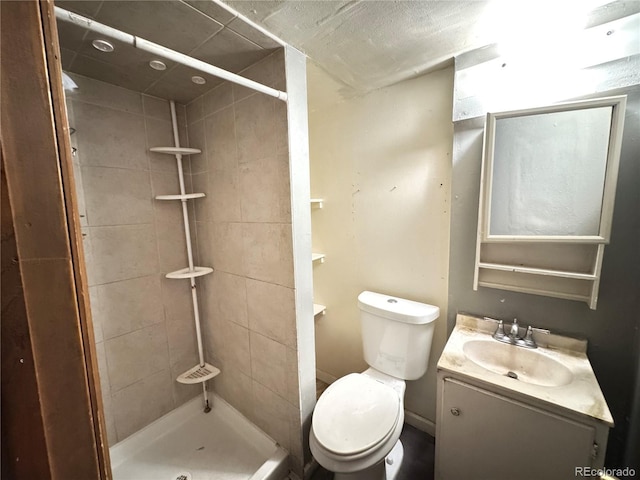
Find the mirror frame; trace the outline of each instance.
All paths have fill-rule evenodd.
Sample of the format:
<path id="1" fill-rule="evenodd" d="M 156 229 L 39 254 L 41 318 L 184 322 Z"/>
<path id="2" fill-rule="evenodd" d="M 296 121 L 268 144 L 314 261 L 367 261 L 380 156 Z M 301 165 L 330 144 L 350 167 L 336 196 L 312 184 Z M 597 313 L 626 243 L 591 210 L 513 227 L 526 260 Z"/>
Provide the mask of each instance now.
<path id="1" fill-rule="evenodd" d="M 609 243 L 615 196 L 621 147 L 626 103 L 626 95 L 621 95 L 573 102 L 561 103 L 548 106 L 492 113 L 487 113 L 484 133 L 479 220 L 478 225 L 482 242 L 538 242 Z M 491 235 L 489 231 L 491 211 L 491 198 L 493 178 L 493 167 L 495 147 L 496 121 L 500 119 L 595 108 L 612 107 L 611 128 L 609 138 L 609 145 L 606 163 L 602 204 L 601 209 L 598 235 L 581 236 L 561 235 Z"/>

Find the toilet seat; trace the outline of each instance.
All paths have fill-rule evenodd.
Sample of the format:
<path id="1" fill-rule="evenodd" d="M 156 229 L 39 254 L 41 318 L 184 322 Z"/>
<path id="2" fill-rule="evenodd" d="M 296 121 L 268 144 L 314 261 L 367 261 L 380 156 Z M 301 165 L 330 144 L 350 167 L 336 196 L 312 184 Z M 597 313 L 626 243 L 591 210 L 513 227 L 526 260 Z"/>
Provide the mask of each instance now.
<path id="1" fill-rule="evenodd" d="M 339 456 L 352 456 L 369 451 L 387 440 L 396 428 L 401 411 L 401 399 L 394 389 L 366 375 L 352 373 L 331 384 L 320 398 L 316 406 L 312 422 L 313 434 L 325 450 Z"/>

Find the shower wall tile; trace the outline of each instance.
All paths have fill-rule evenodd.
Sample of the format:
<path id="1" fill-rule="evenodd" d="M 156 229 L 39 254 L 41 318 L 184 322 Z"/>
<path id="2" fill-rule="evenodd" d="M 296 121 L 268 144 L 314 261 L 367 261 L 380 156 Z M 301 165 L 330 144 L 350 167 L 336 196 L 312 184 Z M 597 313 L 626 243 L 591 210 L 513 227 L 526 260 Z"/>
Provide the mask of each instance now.
<path id="1" fill-rule="evenodd" d="M 151 200 L 151 191 L 148 171 L 134 171 L 126 169 L 85 166 L 81 168 L 85 197 L 88 224 L 92 226 L 115 225 L 151 223 L 153 220 L 153 208 Z M 119 192 L 115 196 L 114 192 Z"/>
<path id="2" fill-rule="evenodd" d="M 177 177 L 177 166 L 175 156 L 166 154 L 151 152 L 147 150 L 154 147 L 163 147 L 174 146 L 174 142 L 172 126 L 170 119 L 163 120 L 145 116 L 146 132 L 145 152 L 147 153 L 150 169 L 154 171 L 160 171 L 174 173 Z M 183 162 L 183 172 L 188 173 L 185 167 L 186 162 Z"/>
<path id="3" fill-rule="evenodd" d="M 231 105 L 234 101 L 231 83 L 225 82 L 204 95 L 204 115 L 206 116 Z"/>
<path id="4" fill-rule="evenodd" d="M 149 376 L 161 370 L 169 370 L 169 362 L 167 336 L 164 322 L 104 341 L 105 347 L 110 385 L 113 394 L 124 388 Z"/>
<path id="5" fill-rule="evenodd" d="M 172 388 L 172 380 L 169 370 L 165 369 L 148 376 L 141 380 L 113 394 L 112 400 L 113 404 L 113 412 L 118 439 L 120 441 L 167 413 L 174 407 Z"/>
<path id="6" fill-rule="evenodd" d="M 191 172 L 193 174 L 204 172 L 207 170 L 207 163 L 206 148 L 204 128 L 205 122 L 204 120 L 200 120 L 189 125 L 188 131 L 189 143 L 189 147 L 199 149 L 203 152 L 199 154 L 194 154 L 189 156 Z"/>
<path id="7" fill-rule="evenodd" d="M 160 258 L 160 270 L 166 273 L 189 267 L 188 261 L 184 228 L 182 222 L 178 223 L 160 220 L 156 222 L 156 228 L 159 258 Z"/>
<path id="8" fill-rule="evenodd" d="M 209 173 L 209 190 L 210 192 L 208 205 L 211 220 L 215 222 L 238 222 L 242 221 L 241 204 L 240 202 L 241 198 L 239 182 L 239 171 L 237 167 L 230 167 L 232 168 L 213 170 Z"/>
<path id="9" fill-rule="evenodd" d="M 180 375 L 197 365 L 199 362 L 197 351 L 196 335 L 192 311 L 189 316 L 184 316 L 178 321 L 167 321 L 167 333 L 169 348 L 169 354 L 172 382 L 172 392 L 175 404 L 180 405 L 198 395 L 201 390 L 201 385 L 187 385 L 177 382 L 175 379 Z"/>
<path id="10" fill-rule="evenodd" d="M 177 381 L 178 376 L 182 374 L 191 368 L 193 368 L 198 363 L 197 356 L 191 361 L 184 360 L 180 363 L 177 363 L 171 367 L 171 385 L 174 404 L 178 406 L 183 404 L 197 396 L 202 394 L 202 388 L 201 384 L 184 384 Z"/>
<path id="11" fill-rule="evenodd" d="M 89 283 L 93 285 L 106 283 L 149 275 L 158 271 L 158 260 L 156 234 L 153 224 L 138 225 L 91 227 L 91 245 L 92 251 L 91 258 L 92 268 L 88 269 Z"/>
<path id="12" fill-rule="evenodd" d="M 169 360 L 172 367 L 178 365 L 182 371 L 178 372 L 181 373 L 196 365 L 198 361 L 196 335 L 194 324 L 193 316 L 188 317 L 186 316 L 176 321 L 168 321 L 166 324 L 169 353 Z"/>
<path id="13" fill-rule="evenodd" d="M 287 397 L 287 381 L 286 348 L 284 345 L 252 331 L 250 334 L 251 358 L 251 370 L 252 378 L 284 398 Z"/>
<path id="14" fill-rule="evenodd" d="M 250 329 L 285 345 L 295 348 L 295 312 L 294 289 L 252 279 L 246 279 L 246 294 L 248 318 L 248 324 Z"/>
<path id="15" fill-rule="evenodd" d="M 214 390 L 225 400 L 248 418 L 252 420 L 253 414 L 253 405 L 252 382 L 251 377 L 229 365 L 213 380 Z"/>
<path id="16" fill-rule="evenodd" d="M 192 188 L 194 192 L 205 193 L 206 197 L 195 199 L 192 203 L 194 209 L 196 222 L 206 222 L 210 221 L 209 212 L 211 200 L 211 192 L 209 188 L 209 172 L 204 172 L 191 175 L 192 183 Z"/>
<path id="17" fill-rule="evenodd" d="M 290 405 L 288 402 L 265 386 L 254 380 L 252 385 L 253 393 L 253 418 L 257 425 L 285 448 L 289 450 L 290 440 Z"/>
<path id="18" fill-rule="evenodd" d="M 196 239 L 198 254 L 197 258 L 198 258 L 197 262 L 199 265 L 211 267 L 214 263 L 210 246 L 211 238 L 211 223 L 197 221 L 193 223 L 196 228 Z M 203 280 L 207 281 L 208 277 Z"/>
<path id="19" fill-rule="evenodd" d="M 97 360 L 99 371 L 99 375 L 100 385 L 103 397 L 111 398 L 111 390 L 110 383 L 108 375 L 107 360 L 104 342 L 96 343 L 96 352 Z"/>
<path id="20" fill-rule="evenodd" d="M 274 105 L 278 100 L 265 95 L 253 95 L 233 105 L 235 109 L 235 115 L 238 155 L 238 162 L 245 163 L 256 161 L 266 157 L 273 157 L 277 151 L 275 112 Z"/>
<path id="21" fill-rule="evenodd" d="M 220 356 L 224 364 L 230 364 L 247 375 L 252 375 L 251 365 L 250 348 L 249 330 L 232 322 L 223 320 L 220 324 L 219 332 L 217 335 L 221 344 Z"/>
<path id="22" fill-rule="evenodd" d="M 89 286 L 95 285 L 96 274 L 95 269 L 95 263 L 93 260 L 93 249 L 91 239 L 91 234 L 92 228 L 88 227 L 82 227 L 81 231 L 83 246 L 84 257 L 87 276 L 87 282 Z"/>
<path id="23" fill-rule="evenodd" d="M 82 177 L 81 168 L 79 164 L 74 162 L 73 165 L 74 182 L 76 189 L 77 208 L 79 215 L 81 228 L 88 226 L 87 213 L 87 208 L 85 200 L 84 188 L 83 183 Z"/>
<path id="24" fill-rule="evenodd" d="M 143 94 L 142 99 L 144 111 L 144 115 L 148 117 L 152 117 L 164 120 L 170 119 L 171 115 L 169 101 L 167 100 L 152 96 Z"/>
<path id="25" fill-rule="evenodd" d="M 94 335 L 94 339 L 96 344 L 101 343 L 104 339 L 101 321 L 101 316 L 92 308 L 91 313 Z M 91 286 L 89 289 L 89 302 L 92 307 L 97 304 L 98 302 L 97 291 L 97 287 Z"/>
<path id="26" fill-rule="evenodd" d="M 207 360 L 221 368 L 221 374 L 212 381 L 215 391 L 286 448 L 302 459 L 298 382 L 298 371 L 293 274 L 287 119 L 285 102 L 224 82 L 189 105 L 187 111 L 190 138 L 206 146 L 206 164 L 192 162 L 193 187 L 207 194 L 206 201 L 195 205 L 198 260 L 214 267 L 214 273 L 199 282 L 201 297 L 202 329 Z M 279 51 L 243 71 L 243 75 L 279 89 L 285 86 L 283 52 Z"/>
<path id="27" fill-rule="evenodd" d="M 240 275 L 244 275 L 243 260 L 243 224 L 239 223 L 219 223 L 211 223 L 211 236 L 213 255 L 213 268 L 225 272 Z"/>
<path id="28" fill-rule="evenodd" d="M 281 158 L 267 158 L 249 163 L 242 164 L 240 168 L 240 183 L 242 219 L 247 222 L 289 222 L 291 217 L 291 207 L 288 163 L 283 162 Z"/>
<path id="29" fill-rule="evenodd" d="M 105 395 L 103 391 L 103 409 L 105 421 L 107 436 L 108 445 L 112 445 L 118 442 L 117 431 L 115 425 L 115 420 L 113 410 L 113 403 L 111 395 Z"/>
<path id="30" fill-rule="evenodd" d="M 284 286 L 293 287 L 293 269 L 291 224 L 249 223 L 243 223 L 242 238 L 244 249 L 244 262 L 246 275 L 249 277 Z"/>
<path id="31" fill-rule="evenodd" d="M 279 50 L 262 60 L 252 65 L 241 72 L 242 76 L 266 85 L 272 88 L 280 90 L 285 90 L 285 78 L 284 53 L 282 49 Z M 234 100 L 237 102 L 251 95 L 257 94 L 254 90 L 238 85 L 233 84 L 233 90 Z"/>
<path id="32" fill-rule="evenodd" d="M 249 327 L 247 312 L 247 291 L 245 284 L 248 280 L 241 276 L 234 275 L 219 271 L 215 271 L 209 281 L 212 283 L 212 291 L 211 300 L 215 315 L 228 321 L 233 322 L 245 327 Z"/>
<path id="33" fill-rule="evenodd" d="M 107 372 L 106 351 L 105 353 L 104 343 L 96 343 L 96 350 L 98 366 L 100 374 L 100 381 L 103 404 L 103 410 L 109 444 L 113 444 L 117 442 L 117 434 L 115 428 L 115 424 L 111 392 Z"/>
<path id="34" fill-rule="evenodd" d="M 144 113 L 140 94 L 136 92 L 107 83 L 98 81 L 78 74 L 67 72 L 75 82 L 79 88 L 70 92 L 65 92 L 67 99 L 80 102 L 97 105 L 140 115 Z"/>
<path id="35" fill-rule="evenodd" d="M 68 101 L 71 125 L 78 130 L 72 138 L 77 149 L 74 165 L 79 201 L 86 205 L 82 231 L 98 360 L 109 443 L 113 444 L 199 393 L 200 386 L 185 386 L 176 382 L 175 377 L 197 364 L 197 347 L 189 282 L 165 279 L 164 273 L 187 266 L 181 202 L 155 201 L 155 195 L 180 193 L 175 157 L 168 155 L 150 154 L 149 146 L 174 146 L 168 101 L 74 75 L 80 88 L 72 93 Z M 186 108 L 176 104 L 176 109 L 181 145 L 187 145 Z M 183 168 L 186 192 L 192 191 L 190 158 L 184 157 Z M 195 210 L 192 203 L 188 205 L 195 247 Z"/>
<path id="36" fill-rule="evenodd" d="M 92 312 L 94 321 L 99 323 L 102 327 L 105 340 L 129 333 L 142 328 L 164 322 L 165 317 L 162 307 L 162 294 L 160 280 L 157 275 L 146 276 L 92 287 L 95 292 L 91 299 Z"/>
<path id="37" fill-rule="evenodd" d="M 186 106 L 187 123 L 190 127 L 191 123 L 192 123 L 202 119 L 204 114 L 204 101 L 202 95 L 188 104 Z"/>
<path id="38" fill-rule="evenodd" d="M 167 323 L 174 322 L 182 322 L 186 319 L 193 320 L 193 311 L 191 291 L 189 281 L 178 279 L 168 279 L 163 275 L 161 275 L 162 303 L 164 309 L 164 313 Z"/>
<path id="39" fill-rule="evenodd" d="M 234 112 L 235 107 L 227 107 L 216 112 L 210 115 L 205 119 L 204 129 L 207 149 L 208 166 L 209 170 L 224 170 L 237 167 L 236 134 L 236 126 Z"/>
<path id="40" fill-rule="evenodd" d="M 78 138 L 78 147 L 83 165 L 115 167 L 144 170 L 149 169 L 146 152 L 144 117 L 130 113 L 105 107 L 77 102 L 74 106 L 75 121 Z"/>
<path id="41" fill-rule="evenodd" d="M 180 193 L 178 177 L 177 172 L 171 172 L 151 171 L 151 178 L 152 202 L 156 221 L 168 222 L 177 225 L 183 225 L 183 219 L 181 202 L 172 200 L 155 200 L 155 196 L 160 195 L 176 195 Z"/>

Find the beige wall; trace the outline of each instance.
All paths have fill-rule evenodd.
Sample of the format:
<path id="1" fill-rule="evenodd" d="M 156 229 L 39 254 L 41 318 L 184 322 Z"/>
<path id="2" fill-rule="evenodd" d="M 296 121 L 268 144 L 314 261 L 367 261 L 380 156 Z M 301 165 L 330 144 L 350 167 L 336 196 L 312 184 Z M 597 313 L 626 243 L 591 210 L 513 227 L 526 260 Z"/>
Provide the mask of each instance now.
<path id="1" fill-rule="evenodd" d="M 325 199 L 324 209 L 312 211 L 313 251 L 326 254 L 326 262 L 314 266 L 314 300 L 327 306 L 326 315 L 316 317 L 316 355 L 319 377 L 329 379 L 364 370 L 367 366 L 362 358 L 361 335 L 356 297 L 362 290 L 370 290 L 437 305 L 442 309 L 436 327 L 428 373 L 422 379 L 408 383 L 405 405 L 407 410 L 431 421 L 435 420 L 435 367 L 446 338 L 451 161 L 453 130 L 451 119 L 452 107 L 453 69 L 448 68 L 354 98 L 342 99 L 339 85 L 315 65 L 309 63 L 308 70 L 311 175 L 311 195 Z"/>
<path id="2" fill-rule="evenodd" d="M 187 263 L 180 205 L 176 202 L 153 201 L 153 195 L 179 193 L 177 170 L 173 157 L 148 152 L 148 147 L 173 145 L 168 102 L 81 76 L 72 75 L 80 88 L 66 95 L 71 124 L 77 131 L 71 137 L 72 145 L 77 149 L 74 162 L 92 312 L 109 443 L 116 443 L 198 394 L 198 387 L 179 384 L 174 380 L 178 375 L 198 363 L 189 287 L 187 283 L 165 279 L 163 274 L 184 267 Z M 184 120 L 184 106 L 177 109 Z"/>
<path id="3" fill-rule="evenodd" d="M 214 381 L 215 391 L 293 454 L 300 473 L 302 462 L 302 449 L 299 432 L 300 428 L 294 277 L 286 104 L 279 100 L 226 82 L 187 105 L 188 128 L 191 147 L 202 149 L 202 154 L 190 157 L 194 191 L 207 193 L 207 197 L 196 201 L 196 231 L 199 263 L 214 267 L 214 273 L 202 279 L 203 333 L 209 361 L 220 367 L 222 372 Z M 281 90 L 285 89 L 284 54 L 279 51 L 244 71 L 242 75 Z"/>

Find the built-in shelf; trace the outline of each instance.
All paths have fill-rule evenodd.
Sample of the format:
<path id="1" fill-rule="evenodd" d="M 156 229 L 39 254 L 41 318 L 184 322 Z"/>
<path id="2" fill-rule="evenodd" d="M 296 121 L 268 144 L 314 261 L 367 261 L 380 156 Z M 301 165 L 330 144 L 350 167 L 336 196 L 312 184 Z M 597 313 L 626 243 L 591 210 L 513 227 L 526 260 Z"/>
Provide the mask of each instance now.
<path id="1" fill-rule="evenodd" d="M 159 195 L 154 198 L 157 200 L 185 200 L 205 197 L 205 193 L 190 193 L 192 194 L 188 194 L 180 195 L 182 194 L 170 195 Z"/>
<path id="2" fill-rule="evenodd" d="M 313 306 L 314 308 L 314 317 L 321 314 L 324 315 L 326 310 L 326 306 L 319 304 L 315 304 L 315 302 Z"/>
<path id="3" fill-rule="evenodd" d="M 511 265 L 502 264 L 498 264 L 479 262 L 478 267 L 482 269 L 487 269 L 535 275 L 550 276 L 594 281 L 599 278 L 593 274 L 556 270 Z"/>
<path id="4" fill-rule="evenodd" d="M 186 155 L 197 154 L 202 153 L 200 149 L 180 147 L 154 147 L 150 148 L 151 153 L 152 152 L 173 155 Z"/>
<path id="5" fill-rule="evenodd" d="M 209 274 L 213 272 L 213 269 L 209 267 L 205 267 L 195 266 L 192 271 L 189 267 L 172 272 L 165 274 L 166 278 L 175 279 L 188 279 L 197 277 Z"/>
<path id="6" fill-rule="evenodd" d="M 323 204 L 324 200 L 320 198 L 313 198 L 309 201 L 311 202 L 311 206 L 314 206 L 318 208 L 323 208 Z"/>
<path id="7" fill-rule="evenodd" d="M 313 253 L 312 256 L 312 262 L 315 262 L 324 263 L 325 259 L 325 254 L 315 253 Z"/>

